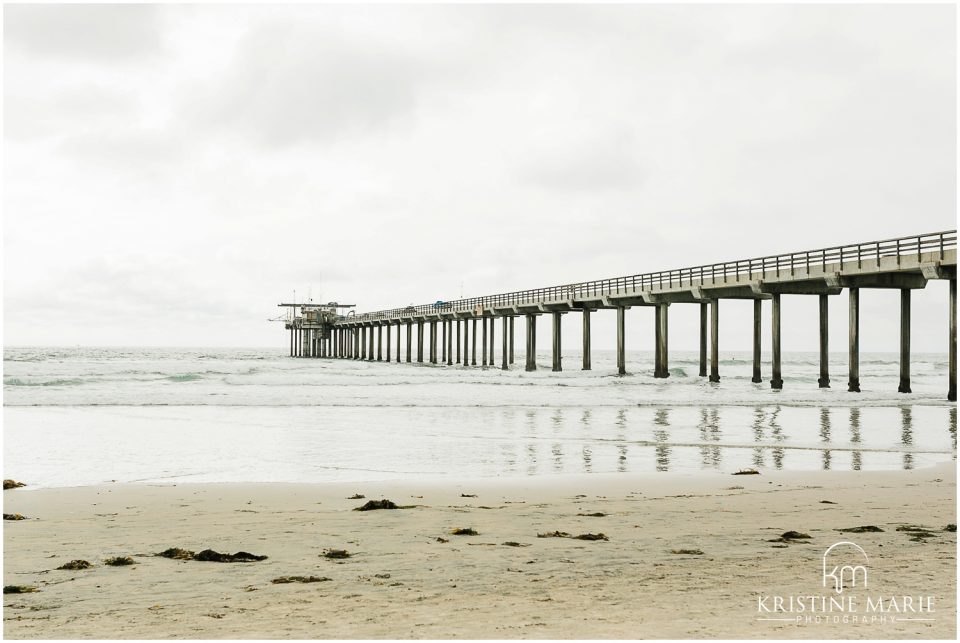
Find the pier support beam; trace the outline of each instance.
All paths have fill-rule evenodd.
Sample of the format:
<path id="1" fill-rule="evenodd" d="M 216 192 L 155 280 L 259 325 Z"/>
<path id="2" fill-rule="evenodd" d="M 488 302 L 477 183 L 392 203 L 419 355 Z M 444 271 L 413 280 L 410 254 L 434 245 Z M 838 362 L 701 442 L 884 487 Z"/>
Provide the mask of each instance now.
<path id="1" fill-rule="evenodd" d="M 378 325 L 377 330 L 377 361 L 382 361 L 383 357 L 383 327 Z M 388 361 L 389 359 L 389 348 L 388 350 Z"/>
<path id="2" fill-rule="evenodd" d="M 461 322 L 458 318 L 455 322 L 456 326 L 456 363 L 459 364 L 461 363 Z"/>
<path id="3" fill-rule="evenodd" d="M 582 370 L 591 370 L 591 330 L 590 309 L 584 308 L 582 312 Z"/>
<path id="4" fill-rule="evenodd" d="M 447 353 L 447 338 L 448 334 L 447 329 L 447 321 L 442 319 L 441 324 L 441 363 L 446 363 Z"/>
<path id="5" fill-rule="evenodd" d="M 654 378 L 667 378 L 670 376 L 668 362 L 668 304 L 658 304 L 655 309 L 655 367 Z"/>
<path id="6" fill-rule="evenodd" d="M 901 290 L 901 309 L 900 320 L 901 324 L 900 333 L 900 380 L 898 392 L 903 393 L 911 393 L 910 376 L 910 341 L 911 309 L 911 290 L 905 288 Z"/>
<path id="7" fill-rule="evenodd" d="M 526 319 L 526 371 L 536 371 L 536 315 L 527 314 Z"/>
<path id="8" fill-rule="evenodd" d="M 368 339 L 368 361 L 374 361 L 374 347 L 375 341 L 374 332 L 374 328 L 371 326 L 368 331 L 369 338 Z"/>
<path id="9" fill-rule="evenodd" d="M 781 367 L 781 294 L 773 294 L 772 303 L 772 371 L 771 388 L 775 390 L 781 390 L 783 386 Z"/>
<path id="10" fill-rule="evenodd" d="M 476 366 L 477 348 L 477 322 L 476 318 L 472 318 L 472 330 L 471 337 L 472 341 L 471 348 L 471 365 Z"/>
<path id="11" fill-rule="evenodd" d="M 848 292 L 849 298 L 849 362 L 848 366 L 849 370 L 848 392 L 860 392 L 859 373 L 859 288 L 849 288 Z"/>
<path id="12" fill-rule="evenodd" d="M 397 330 L 396 353 L 396 362 L 399 363 L 401 362 L 401 341 L 402 323 L 398 321 L 397 324 Z"/>
<path id="13" fill-rule="evenodd" d="M 423 362 L 424 349 L 424 321 L 417 321 L 417 360 L 418 364 Z"/>
<path id="14" fill-rule="evenodd" d="M 490 330 L 489 331 L 489 364 L 491 367 L 495 365 L 495 317 L 491 317 L 489 321 Z"/>
<path id="15" fill-rule="evenodd" d="M 446 351 L 447 357 L 447 362 L 446 362 L 448 366 L 453 364 L 453 320 L 447 320 L 447 347 Z"/>
<path id="16" fill-rule="evenodd" d="M 361 329 L 361 350 L 360 357 L 363 361 L 367 359 L 367 327 L 363 326 Z"/>
<path id="17" fill-rule="evenodd" d="M 290 357 L 294 357 L 295 331 L 291 326 L 290 333 Z"/>
<path id="18" fill-rule="evenodd" d="M 829 367 L 829 327 L 828 323 L 829 311 L 829 300 L 827 294 L 821 294 L 819 297 L 819 324 L 820 374 L 818 380 L 818 384 L 819 388 L 830 388 Z"/>
<path id="19" fill-rule="evenodd" d="M 482 335 L 481 356 L 482 366 L 487 366 L 488 348 L 487 338 L 488 334 L 488 319 L 484 316 L 481 320 L 482 330 Z"/>
<path id="20" fill-rule="evenodd" d="M 956 279 L 949 279 L 949 327 L 948 350 L 948 376 L 949 380 L 948 395 L 948 401 L 957 402 L 957 283 Z"/>
<path id="21" fill-rule="evenodd" d="M 411 364 L 412 360 L 412 322 L 407 322 L 406 333 L 406 362 Z"/>
<path id="22" fill-rule="evenodd" d="M 625 360 L 625 307 L 619 306 L 616 310 L 616 337 L 617 365 L 618 375 L 626 375 Z"/>
<path id="23" fill-rule="evenodd" d="M 469 320 L 464 318 L 463 323 L 463 356 L 462 363 L 465 367 L 469 365 L 469 342 L 470 344 L 469 335 Z"/>
<path id="24" fill-rule="evenodd" d="M 762 341 L 761 337 L 762 325 L 761 317 L 762 313 L 762 301 L 756 298 L 753 302 L 753 348 L 752 383 L 762 383 L 761 366 L 761 351 Z"/>
<path id="25" fill-rule="evenodd" d="M 707 377 L 707 349 L 708 303 L 700 303 L 700 325 L 699 352 L 700 361 L 699 377 Z"/>
<path id="26" fill-rule="evenodd" d="M 388 323 L 386 326 L 386 361 L 389 362 L 391 361 L 391 343 L 392 327 L 392 323 Z"/>
<path id="27" fill-rule="evenodd" d="M 514 324 L 515 318 L 511 316 L 509 319 L 509 363 L 512 364 L 514 363 Z"/>
<path id="28" fill-rule="evenodd" d="M 552 339 L 552 372 L 562 372 L 562 366 L 561 333 L 561 313 L 556 311 L 552 313 L 552 328 L 553 332 Z"/>
<path id="29" fill-rule="evenodd" d="M 501 370 L 508 370 L 508 338 L 509 336 L 507 328 L 508 324 L 508 317 L 503 316 L 502 318 L 502 341 Z"/>
<path id="30" fill-rule="evenodd" d="M 710 334 L 711 342 L 710 369 L 709 382 L 720 382 L 718 362 L 719 364 L 719 299 L 714 299 L 710 301 L 711 315 L 711 323 Z"/>
<path id="31" fill-rule="evenodd" d="M 437 321 L 431 321 L 430 323 L 429 344 L 429 362 L 436 365 L 438 356 L 437 353 Z"/>

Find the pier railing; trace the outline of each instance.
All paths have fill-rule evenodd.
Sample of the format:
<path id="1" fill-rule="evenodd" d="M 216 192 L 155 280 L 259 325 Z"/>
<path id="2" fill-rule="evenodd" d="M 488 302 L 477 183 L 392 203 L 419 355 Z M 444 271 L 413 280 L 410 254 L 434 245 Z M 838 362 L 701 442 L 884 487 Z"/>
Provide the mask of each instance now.
<path id="1" fill-rule="evenodd" d="M 410 306 L 354 315 L 339 318 L 353 322 L 373 321 L 407 316 L 454 312 L 468 312 L 521 304 L 616 294 L 653 288 L 693 286 L 708 283 L 714 284 L 737 280 L 742 277 L 752 278 L 771 272 L 793 275 L 796 270 L 804 269 L 808 273 L 814 268 L 856 261 L 859 268 L 873 264 L 879 267 L 881 259 L 895 256 L 898 263 L 903 257 L 936 251 L 943 260 L 945 251 L 957 247 L 957 230 L 940 232 L 803 251 L 648 273 L 640 274 L 469 298 L 448 302 Z"/>

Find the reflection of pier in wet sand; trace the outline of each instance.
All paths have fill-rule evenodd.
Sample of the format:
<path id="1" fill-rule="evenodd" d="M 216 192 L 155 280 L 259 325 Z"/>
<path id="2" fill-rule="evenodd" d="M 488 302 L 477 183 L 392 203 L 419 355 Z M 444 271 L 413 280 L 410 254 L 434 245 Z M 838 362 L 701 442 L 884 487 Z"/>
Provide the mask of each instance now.
<path id="1" fill-rule="evenodd" d="M 552 473 L 608 471 L 666 471 L 689 468 L 692 461 L 699 469 L 725 471 L 748 467 L 782 470 L 796 468 L 796 460 L 803 459 L 806 468 L 862 470 L 865 457 L 886 458 L 883 468 L 913 469 L 918 457 L 953 456 L 956 448 L 956 408 L 925 407 L 928 413 L 943 412 L 949 435 L 949 445 L 933 448 L 915 445 L 915 423 L 913 406 L 866 408 L 870 414 L 883 414 L 885 426 L 895 417 L 896 430 L 888 431 L 890 442 L 865 445 L 862 427 L 864 409 L 857 407 L 821 407 L 804 409 L 817 415 L 814 423 L 799 423 L 791 430 L 784 429 L 782 417 L 786 407 L 774 405 L 752 407 L 748 432 L 731 430 L 731 426 L 742 426 L 739 418 L 731 418 L 724 415 L 746 410 L 712 406 L 693 409 L 667 407 L 647 409 L 653 413 L 624 408 L 615 411 L 612 420 L 596 418 L 596 410 L 550 409 L 548 425 L 550 435 L 541 436 L 544 410 L 526 409 L 524 422 L 527 438 L 521 463 L 511 449 L 502 452 L 507 473 L 538 474 L 547 463 Z M 575 423 L 582 438 L 563 437 L 567 418 Z M 549 455 L 541 455 L 544 440 L 549 443 Z M 809 462 L 809 455 L 816 455 L 817 463 Z M 816 427 L 815 437 L 805 430 Z M 579 462 L 578 466 L 569 461 L 575 457 Z"/>

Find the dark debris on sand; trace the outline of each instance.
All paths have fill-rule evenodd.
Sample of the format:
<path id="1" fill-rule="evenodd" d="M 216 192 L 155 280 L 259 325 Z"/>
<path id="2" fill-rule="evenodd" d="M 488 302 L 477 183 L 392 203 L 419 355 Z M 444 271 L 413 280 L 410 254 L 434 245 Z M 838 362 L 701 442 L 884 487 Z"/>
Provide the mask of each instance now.
<path id="1" fill-rule="evenodd" d="M 401 507 L 389 500 L 385 499 L 379 500 L 371 500 L 360 507 L 355 508 L 354 511 L 388 510 L 400 509 Z"/>
<path id="2" fill-rule="evenodd" d="M 3 479 L 3 490 L 6 490 L 18 488 L 27 486 L 23 483 L 10 479 Z"/>
<path id="3" fill-rule="evenodd" d="M 926 539 L 937 536 L 931 529 L 917 525 L 903 525 L 898 527 L 895 531 L 907 533 L 911 538 L 909 539 L 914 542 L 925 542 Z"/>
<path id="4" fill-rule="evenodd" d="M 552 532 L 538 533 L 537 536 L 539 538 L 567 538 L 571 537 L 570 533 L 558 531 L 554 531 Z"/>
<path id="5" fill-rule="evenodd" d="M 39 591 L 37 587 L 32 586 L 18 585 L 6 585 L 3 589 L 3 594 L 14 594 L 31 593 Z"/>
<path id="6" fill-rule="evenodd" d="M 761 473 L 756 469 L 749 468 L 747 469 L 742 469 L 738 471 L 733 473 L 732 475 L 758 475 Z"/>
<path id="7" fill-rule="evenodd" d="M 76 559 L 62 565 L 56 568 L 58 570 L 81 570 L 88 569 L 92 567 L 91 563 L 85 560 L 80 559 Z"/>
<path id="8" fill-rule="evenodd" d="M 332 579 L 328 577 L 308 576 L 283 576 L 271 580 L 272 584 L 303 583 L 311 583 L 332 581 Z"/>
<path id="9" fill-rule="evenodd" d="M 877 526 L 871 525 L 865 525 L 861 526 L 848 528 L 837 529 L 836 531 L 847 533 L 882 533 L 885 531 Z"/>
<path id="10" fill-rule="evenodd" d="M 578 535 L 573 537 L 574 539 L 590 541 L 608 541 L 609 539 L 605 534 L 601 533 L 594 534 L 592 533 Z"/>
<path id="11" fill-rule="evenodd" d="M 681 555 L 704 555 L 703 551 L 699 549 L 672 549 L 671 552 L 672 554 Z"/>
<path id="12" fill-rule="evenodd" d="M 17 513 L 10 514 L 6 513 L 3 513 L 3 520 L 14 521 L 26 520 L 27 518 L 21 514 Z"/>
<path id="13" fill-rule="evenodd" d="M 365 495 L 357 493 L 347 498 L 348 499 L 352 500 L 365 499 Z"/>
<path id="14" fill-rule="evenodd" d="M 471 536 L 480 535 L 477 531 L 470 527 L 466 528 L 456 528 L 449 532 L 453 535 L 462 535 Z"/>
<path id="15" fill-rule="evenodd" d="M 514 541 L 509 541 L 502 543 L 503 546 L 518 547 L 527 547 L 531 546 L 530 543 L 522 543 Z"/>
<path id="16" fill-rule="evenodd" d="M 785 531 L 779 538 L 770 540 L 767 542 L 782 543 L 794 543 L 800 540 L 811 539 L 812 537 L 808 534 L 795 531 Z"/>
<path id="17" fill-rule="evenodd" d="M 118 556 L 114 557 L 109 557 L 103 561 L 105 565 L 112 566 L 127 566 L 135 564 L 136 562 L 132 557 L 126 556 Z"/>
<path id="18" fill-rule="evenodd" d="M 156 556 L 179 560 L 194 560 L 194 552 L 180 548 L 172 547 L 156 554 Z"/>
<path id="19" fill-rule="evenodd" d="M 956 532 L 957 527 L 956 524 L 951 523 L 945 526 L 944 531 L 949 532 Z"/>
<path id="20" fill-rule="evenodd" d="M 353 555 L 346 550 L 338 549 L 329 549 L 325 550 L 322 556 L 329 559 L 345 559 L 349 558 Z"/>
<path id="21" fill-rule="evenodd" d="M 194 555 L 193 560 L 199 561 L 231 563 L 236 562 L 253 562 L 265 560 L 269 557 L 265 555 L 255 555 L 244 551 L 240 551 L 233 554 L 224 553 L 220 553 L 210 549 L 206 549 Z"/>
<path id="22" fill-rule="evenodd" d="M 198 553 L 178 547 L 171 547 L 154 555 L 156 556 L 176 560 L 191 560 L 205 562 L 222 562 L 226 563 L 241 562 L 255 562 L 265 560 L 269 557 L 265 555 L 255 555 L 244 551 L 240 551 L 233 554 L 217 552 L 211 549 L 207 549 Z"/>
<path id="23" fill-rule="evenodd" d="M 584 517 L 604 517 L 608 514 L 601 512 L 595 512 L 591 513 L 581 513 L 577 514 L 577 516 Z"/>

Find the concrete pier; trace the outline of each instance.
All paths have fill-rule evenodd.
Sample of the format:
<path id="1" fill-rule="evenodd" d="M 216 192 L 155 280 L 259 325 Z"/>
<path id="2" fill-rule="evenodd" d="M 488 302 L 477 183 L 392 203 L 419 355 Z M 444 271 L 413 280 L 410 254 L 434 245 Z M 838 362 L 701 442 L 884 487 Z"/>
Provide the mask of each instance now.
<path id="1" fill-rule="evenodd" d="M 617 367 L 618 375 L 626 375 L 625 344 L 625 307 L 619 305 L 616 310 L 616 335 Z"/>
<path id="2" fill-rule="evenodd" d="M 508 341 L 509 335 L 507 327 L 509 322 L 507 320 L 513 318 L 502 317 L 502 351 L 501 370 L 508 370 Z"/>
<path id="3" fill-rule="evenodd" d="M 357 314 L 349 310 L 354 304 L 281 303 L 288 313 L 279 319 L 289 333 L 289 355 L 296 357 L 384 361 L 383 335 L 386 330 L 386 362 L 393 361 L 392 325 L 397 323 L 396 358 L 401 361 L 402 324 L 407 324 L 407 361 L 412 361 L 412 323 L 417 323 L 417 362 L 424 362 L 423 324 L 430 323 L 430 362 L 453 364 L 455 340 L 457 363 L 477 365 L 477 343 L 482 340 L 482 366 L 497 365 L 496 319 L 502 319 L 500 368 L 508 368 L 514 359 L 514 319 L 522 314 L 528 321 L 528 368 L 536 369 L 536 317 L 549 312 L 554 326 L 552 370 L 562 371 L 562 314 L 579 311 L 583 316 L 583 371 L 592 369 L 591 314 L 598 308 L 617 311 L 617 373 L 626 375 L 625 310 L 637 306 L 655 306 L 654 377 L 661 378 L 669 376 L 668 306 L 672 303 L 700 304 L 700 375 L 719 382 L 719 300 L 751 300 L 753 304 L 753 382 L 760 380 L 762 299 L 772 299 L 772 389 L 782 389 L 781 350 L 781 296 L 818 295 L 819 312 L 819 387 L 829 388 L 829 296 L 840 294 L 845 288 L 849 294 L 849 392 L 859 392 L 859 295 L 861 288 L 901 290 L 900 379 L 898 391 L 910 393 L 911 290 L 921 292 L 930 280 L 948 280 L 950 291 L 948 400 L 956 400 L 956 230 L 938 232 L 746 259 L 450 301 Z M 483 322 L 482 336 L 476 327 L 478 318 Z M 444 325 L 438 333 L 437 321 Z M 709 370 L 707 348 L 710 341 Z"/>
<path id="4" fill-rule="evenodd" d="M 859 288 L 849 288 L 849 358 L 848 356 L 849 368 L 848 392 L 860 392 L 859 373 Z"/>
<path id="5" fill-rule="evenodd" d="M 948 401 L 957 402 L 957 282 L 955 278 L 949 280 L 949 308 L 948 371 L 948 377 L 949 381 L 948 390 Z"/>
<path id="6" fill-rule="evenodd" d="M 526 371 L 535 371 L 537 367 L 536 364 L 536 316 L 529 313 L 526 317 Z"/>
<path id="7" fill-rule="evenodd" d="M 719 299 L 714 299 L 710 301 L 711 315 L 711 325 L 710 334 L 711 342 L 710 369 L 709 382 L 720 382 L 719 369 Z"/>
<path id="8" fill-rule="evenodd" d="M 552 328 L 553 332 L 552 339 L 552 372 L 558 372 L 562 371 L 561 336 L 561 312 L 552 312 Z"/>
<path id="9" fill-rule="evenodd" d="M 700 316 L 699 361 L 700 365 L 699 374 L 700 377 L 707 377 L 707 351 L 708 303 L 700 303 Z"/>
<path id="10" fill-rule="evenodd" d="M 772 302 L 772 370 L 771 389 L 778 390 L 782 389 L 783 385 L 781 366 L 781 303 L 780 294 L 774 294 Z"/>
<path id="11" fill-rule="evenodd" d="M 762 328 L 762 323 L 761 319 L 762 311 L 762 301 L 759 299 L 753 299 L 753 351 L 752 376 L 751 381 L 754 383 L 762 383 L 761 366 L 761 350 L 762 342 L 761 338 Z"/>
<path id="12" fill-rule="evenodd" d="M 668 378 L 670 374 L 669 372 L 668 347 L 668 304 L 658 304 L 655 308 L 655 361 L 654 378 Z"/>
<path id="13" fill-rule="evenodd" d="M 901 289 L 900 326 L 900 380 L 898 388 L 898 392 L 903 393 L 911 393 L 910 376 L 910 335 L 911 313 L 911 291 L 908 289 Z"/>
<path id="14" fill-rule="evenodd" d="M 830 388 L 829 367 L 829 300 L 827 294 L 821 294 L 819 297 L 819 350 L 820 372 L 818 383 L 819 388 Z"/>
<path id="15" fill-rule="evenodd" d="M 591 330 L 590 326 L 591 322 L 590 315 L 591 312 L 589 308 L 584 308 L 582 312 L 582 370 L 591 370 Z"/>

